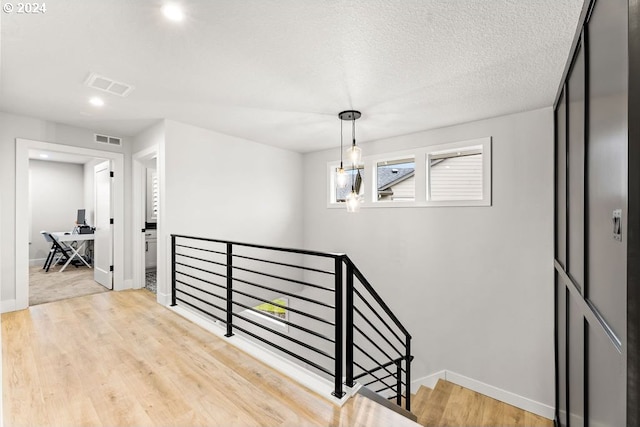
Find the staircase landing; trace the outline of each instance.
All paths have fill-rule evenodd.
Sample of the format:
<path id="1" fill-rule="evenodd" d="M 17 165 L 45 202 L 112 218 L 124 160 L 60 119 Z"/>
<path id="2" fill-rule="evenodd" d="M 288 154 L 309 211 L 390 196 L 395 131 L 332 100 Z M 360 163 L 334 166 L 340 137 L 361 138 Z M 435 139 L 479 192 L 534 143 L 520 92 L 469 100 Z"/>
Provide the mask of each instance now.
<path id="1" fill-rule="evenodd" d="M 453 426 L 462 426 L 489 427 L 500 426 L 553 427 L 553 421 L 510 405 L 444 380 L 439 380 L 436 387 L 432 390 L 426 387 L 421 387 L 412 399 L 412 411 L 417 417 L 418 424 L 428 427 Z"/>

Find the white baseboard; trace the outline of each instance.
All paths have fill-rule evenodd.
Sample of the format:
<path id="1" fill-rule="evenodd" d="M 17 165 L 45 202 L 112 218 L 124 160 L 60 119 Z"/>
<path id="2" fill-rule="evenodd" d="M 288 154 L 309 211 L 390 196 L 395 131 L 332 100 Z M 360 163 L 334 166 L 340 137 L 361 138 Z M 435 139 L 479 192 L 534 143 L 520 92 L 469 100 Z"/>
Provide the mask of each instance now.
<path id="1" fill-rule="evenodd" d="M 422 385 L 433 389 L 439 379 L 443 379 L 503 402 L 549 419 L 554 419 L 555 415 L 555 409 L 550 406 L 516 394 L 482 382 L 448 370 L 443 370 L 427 376 L 419 378 L 411 382 L 411 387 L 412 393 L 417 392 L 418 388 Z"/>
<path id="2" fill-rule="evenodd" d="M 334 388 L 334 384 L 330 381 L 315 374 L 287 359 L 271 351 L 260 346 L 240 335 L 235 335 L 231 337 L 225 337 L 226 330 L 222 325 L 200 316 L 190 311 L 180 307 L 174 306 L 168 308 L 210 332 L 214 334 L 236 347 L 313 391 L 334 404 L 341 406 L 357 391 L 358 385 L 351 388 L 343 385 L 343 390 L 346 394 L 340 399 L 330 394 Z"/>
<path id="3" fill-rule="evenodd" d="M 0 312 L 3 313 L 9 312 L 16 311 L 16 301 L 17 300 L 14 299 L 10 300 L 4 300 L 0 302 Z"/>

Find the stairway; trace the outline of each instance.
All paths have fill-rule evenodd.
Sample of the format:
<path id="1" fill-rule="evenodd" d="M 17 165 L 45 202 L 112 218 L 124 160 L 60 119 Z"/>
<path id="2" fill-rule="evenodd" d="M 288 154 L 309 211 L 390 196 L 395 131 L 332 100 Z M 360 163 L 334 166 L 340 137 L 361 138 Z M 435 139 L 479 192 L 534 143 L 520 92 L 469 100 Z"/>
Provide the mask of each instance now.
<path id="1" fill-rule="evenodd" d="M 422 386 L 412 398 L 411 402 L 413 414 L 417 416 L 417 422 L 425 427 L 440 426 L 520 426 L 535 427 L 539 426 L 552 427 L 553 421 L 515 407 L 447 381 L 439 380 L 434 389 Z"/>

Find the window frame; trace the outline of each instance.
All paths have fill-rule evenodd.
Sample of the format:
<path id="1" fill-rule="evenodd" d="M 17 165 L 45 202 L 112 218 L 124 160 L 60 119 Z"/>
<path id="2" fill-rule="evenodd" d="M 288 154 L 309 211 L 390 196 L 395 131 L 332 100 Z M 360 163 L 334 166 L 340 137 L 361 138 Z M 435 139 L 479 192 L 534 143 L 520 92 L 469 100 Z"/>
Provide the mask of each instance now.
<path id="1" fill-rule="evenodd" d="M 363 184 L 364 192 L 360 208 L 391 208 L 414 207 L 452 207 L 475 206 L 492 206 L 492 136 L 473 139 L 420 147 L 412 149 L 371 155 L 363 157 L 362 164 L 357 167 L 363 168 Z M 483 194 L 482 199 L 474 200 L 428 200 L 430 167 L 429 160 L 431 154 L 475 146 L 482 146 L 482 160 Z M 377 165 L 381 162 L 405 159 L 411 157 L 415 158 L 415 201 L 390 201 L 377 199 Z M 336 202 L 335 170 L 341 165 L 339 161 L 327 162 L 327 208 L 344 208 L 344 202 Z"/>

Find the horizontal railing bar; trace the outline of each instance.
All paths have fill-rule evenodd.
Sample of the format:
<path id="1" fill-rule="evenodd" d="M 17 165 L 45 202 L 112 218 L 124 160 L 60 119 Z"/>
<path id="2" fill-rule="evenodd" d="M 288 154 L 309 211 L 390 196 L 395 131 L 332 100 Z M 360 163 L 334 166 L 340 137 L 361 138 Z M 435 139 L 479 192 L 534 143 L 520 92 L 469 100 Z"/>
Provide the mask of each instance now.
<path id="1" fill-rule="evenodd" d="M 278 304 L 268 300 L 253 296 L 253 295 L 234 289 L 232 291 L 247 297 L 255 299 L 259 301 L 269 303 L 276 306 L 280 307 L 304 316 L 324 323 L 331 326 L 335 326 L 335 323 L 314 315 L 309 314 L 299 310 L 284 306 Z"/>
<path id="2" fill-rule="evenodd" d="M 362 285 L 366 288 L 370 295 L 373 297 L 383 310 L 396 325 L 403 333 L 406 337 L 411 338 L 411 336 L 406 329 L 402 324 L 399 319 L 395 316 L 391 310 L 374 289 L 368 281 L 353 262 L 351 261 L 349 257 L 345 255 L 343 258 L 344 260 L 352 265 L 353 270 L 354 274 L 358 279 Z"/>
<path id="3" fill-rule="evenodd" d="M 267 273 L 259 272 L 255 270 L 249 269 L 242 267 L 233 266 L 234 269 L 240 270 L 256 274 L 273 278 L 303 285 L 331 292 L 335 292 L 334 289 L 328 288 L 296 279 L 292 279 L 280 276 Z"/>
<path id="4" fill-rule="evenodd" d="M 177 262 L 174 264 L 194 269 L 210 274 L 216 275 L 217 276 L 226 278 L 226 274 L 223 274 L 211 271 L 197 267 L 182 263 Z M 176 273 L 181 273 L 181 272 L 176 270 Z"/>
<path id="5" fill-rule="evenodd" d="M 379 336 L 383 338 L 387 344 L 391 346 L 401 357 L 403 356 L 403 352 L 399 351 L 389 340 L 386 336 L 379 331 L 368 319 L 354 304 L 354 311 L 358 314 L 359 314 L 362 319 L 367 323 L 377 332 Z"/>
<path id="6" fill-rule="evenodd" d="M 311 366 L 327 374 L 332 376 L 333 372 L 321 366 L 316 363 L 309 360 L 292 352 L 257 335 L 239 326 L 234 325 L 234 329 L 240 330 L 246 334 L 265 343 Z"/>
<path id="7" fill-rule="evenodd" d="M 384 381 L 372 373 L 370 373 L 366 375 L 369 375 L 375 378 L 376 378 L 377 382 L 380 382 L 386 386 L 388 386 L 388 384 Z M 355 361 L 352 363 L 362 370 L 365 371 L 367 370 Z M 354 380 L 355 380 L 365 375 L 357 375 L 359 376 L 354 376 Z"/>
<path id="8" fill-rule="evenodd" d="M 171 235 L 180 238 L 203 241 L 218 243 L 231 244 L 235 246 L 239 246 L 283 252 L 294 253 L 330 258 L 340 258 L 346 255 L 342 253 L 331 253 L 299 249 L 279 247 L 239 242 L 191 236 L 185 235 L 173 234 Z"/>
<path id="9" fill-rule="evenodd" d="M 226 286 L 221 285 L 214 282 L 210 281 L 191 275 L 187 273 L 176 271 L 177 274 L 180 274 L 211 285 L 224 289 L 226 289 Z"/>
<path id="10" fill-rule="evenodd" d="M 334 275 L 335 273 L 331 271 L 327 271 L 310 267 L 296 265 L 294 264 L 285 263 L 274 261 L 257 258 L 241 255 L 233 254 L 233 257 L 251 260 L 268 263 L 295 268 L 321 273 L 329 275 Z"/>
<path id="11" fill-rule="evenodd" d="M 283 323 L 287 325 L 303 331 L 323 339 L 332 343 L 336 342 L 332 339 L 315 331 L 309 329 L 299 325 L 295 324 L 284 319 L 277 318 L 273 317 L 277 321 Z M 254 308 L 240 303 L 233 300 L 233 304 L 237 305 L 251 311 L 259 314 L 263 316 L 269 316 L 265 314 Z M 277 305 L 281 308 L 282 306 Z M 267 302 L 269 301 L 261 300 Z"/>
<path id="12" fill-rule="evenodd" d="M 191 249 L 203 251 L 211 253 L 214 253 L 222 255 L 226 255 L 226 253 L 224 252 L 213 250 L 202 248 L 184 245 L 182 245 L 176 244 L 176 247 L 188 248 Z"/>
<path id="13" fill-rule="evenodd" d="M 354 286 L 353 291 L 365 304 L 374 314 L 382 323 L 396 338 L 400 343 L 400 344 L 404 346 L 404 342 L 393 330 L 388 324 L 372 306 Z M 355 305 L 355 300 L 354 303 L 354 308 L 356 308 Z"/>
<path id="14" fill-rule="evenodd" d="M 225 323 L 227 322 L 223 319 L 213 314 L 208 312 L 197 306 L 192 304 L 181 298 L 177 297 L 176 296 L 176 300 L 188 305 L 189 306 L 211 317 L 212 317 L 221 322 Z"/>
<path id="15" fill-rule="evenodd" d="M 358 331 L 363 337 L 377 348 L 387 359 L 392 360 L 393 360 L 393 357 L 391 356 L 385 351 L 375 342 L 366 334 L 354 323 L 353 325 L 354 329 Z M 401 357 L 403 353 L 398 352 Z"/>
<path id="16" fill-rule="evenodd" d="M 364 374 L 360 376 L 363 376 L 369 374 L 369 372 L 375 372 L 381 369 L 388 367 L 388 366 L 396 364 L 399 360 L 404 359 L 404 356 L 403 358 L 399 358 L 388 362 L 363 373 Z M 404 372 L 404 369 L 401 368 L 403 372 Z M 390 371 L 385 371 L 388 372 Z"/>
<path id="17" fill-rule="evenodd" d="M 201 302 L 215 308 L 224 312 L 225 310 L 224 308 L 220 307 L 213 303 L 193 295 L 189 293 L 182 289 L 176 288 L 176 291 L 184 294 Z"/>
<path id="18" fill-rule="evenodd" d="M 383 391 L 391 389 L 392 390 L 394 390 L 396 386 L 395 384 L 392 386 L 387 386 L 378 390 L 375 390 L 376 393 L 379 393 Z"/>
<path id="19" fill-rule="evenodd" d="M 390 374 L 395 375 L 395 374 L 388 370 L 386 366 L 382 367 L 383 363 L 381 363 L 375 359 L 366 351 L 357 344 L 354 342 L 353 344 L 354 348 L 358 349 L 361 353 L 367 357 L 378 366 L 381 366 L 383 370 Z M 376 368 L 374 371 L 377 370 Z"/>
<path id="20" fill-rule="evenodd" d="M 247 318 L 237 313 L 231 313 L 236 317 L 252 324 L 260 328 L 268 331 L 285 339 L 315 352 L 320 355 L 324 356 L 332 360 L 335 360 L 335 357 L 324 351 L 301 341 L 297 339 L 291 337 L 281 332 L 275 330 L 260 323 L 253 320 Z M 236 326 L 234 323 L 234 327 Z"/>
<path id="21" fill-rule="evenodd" d="M 335 309 L 335 307 L 331 305 L 312 299 L 307 297 L 303 297 L 293 293 L 269 287 L 262 285 L 249 281 L 243 279 L 233 278 L 233 280 L 239 282 L 247 284 L 251 286 L 254 286 L 274 292 L 289 296 L 293 298 L 299 299 L 332 309 Z"/>
<path id="22" fill-rule="evenodd" d="M 395 375 L 393 375 L 389 374 L 389 375 L 382 377 L 381 380 L 384 380 L 391 377 L 395 378 Z M 375 383 L 379 381 L 377 380 L 373 380 L 368 383 L 364 384 L 365 387 Z"/>
<path id="23" fill-rule="evenodd" d="M 226 263 L 215 261 L 189 255 L 178 253 L 176 253 L 176 256 L 180 256 L 192 259 L 198 260 L 204 262 L 210 263 L 226 267 Z"/>
<path id="24" fill-rule="evenodd" d="M 222 300 L 226 300 L 226 298 L 224 297 L 211 292 L 200 288 L 191 284 L 186 283 L 176 279 L 176 282 L 197 290 Z M 180 289 L 176 287 L 176 290 L 180 290 Z"/>

